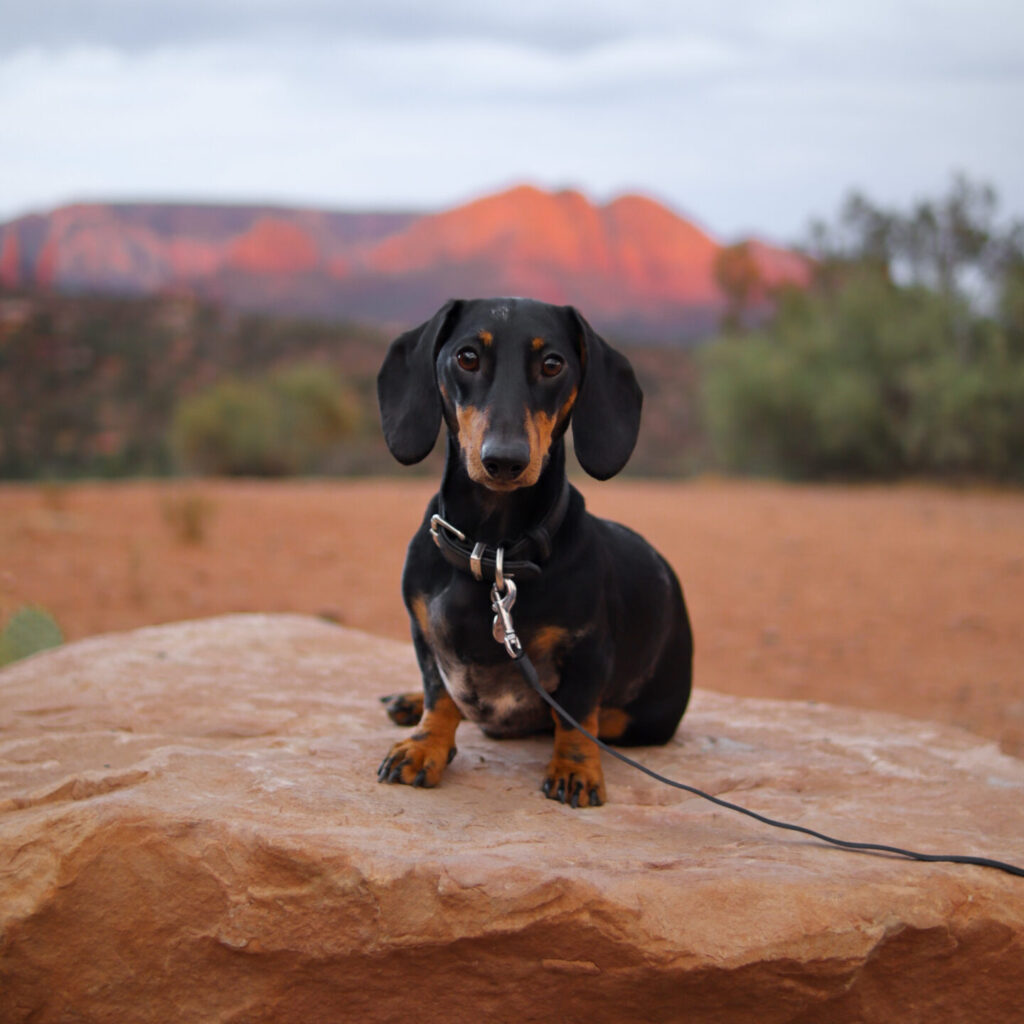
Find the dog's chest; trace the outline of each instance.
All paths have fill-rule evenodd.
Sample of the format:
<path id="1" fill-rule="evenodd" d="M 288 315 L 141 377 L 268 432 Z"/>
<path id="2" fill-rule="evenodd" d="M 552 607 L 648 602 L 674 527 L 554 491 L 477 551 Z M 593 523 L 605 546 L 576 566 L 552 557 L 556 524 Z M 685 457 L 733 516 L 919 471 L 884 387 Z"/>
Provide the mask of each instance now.
<path id="1" fill-rule="evenodd" d="M 503 737 L 526 735 L 550 728 L 551 716 L 547 706 L 527 684 L 492 632 L 493 613 L 483 590 L 483 599 L 467 604 L 464 593 L 446 592 L 426 601 L 424 620 L 427 626 L 424 632 L 433 653 L 445 687 L 465 717 L 479 725 L 488 735 Z M 550 692 L 557 688 L 558 678 L 555 662 L 550 651 L 534 649 L 531 653 L 542 684 Z"/>
<path id="2" fill-rule="evenodd" d="M 439 653 L 437 657 L 438 667 L 447 690 L 465 717 L 479 725 L 487 735 L 495 737 L 509 737 L 529 735 L 550 728 L 551 718 L 546 705 L 528 688 L 514 665 L 492 666 L 468 664 L 447 658 Z"/>

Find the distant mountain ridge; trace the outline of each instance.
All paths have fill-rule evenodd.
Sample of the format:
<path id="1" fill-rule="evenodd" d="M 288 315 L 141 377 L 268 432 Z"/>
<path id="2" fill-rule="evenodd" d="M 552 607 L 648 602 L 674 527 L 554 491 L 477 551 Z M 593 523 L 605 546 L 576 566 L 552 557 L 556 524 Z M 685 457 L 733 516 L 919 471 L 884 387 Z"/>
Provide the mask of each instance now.
<path id="1" fill-rule="evenodd" d="M 521 185 L 441 212 L 343 212 L 255 205 L 143 203 L 78 203 L 0 224 L 0 288 L 50 288 L 67 292 L 139 295 L 182 292 L 240 309 L 366 321 L 393 328 L 426 319 L 448 296 L 527 295 L 550 302 L 576 304 L 599 328 L 646 340 L 686 341 L 711 332 L 724 304 L 714 278 L 714 261 L 723 246 L 702 230 L 652 199 L 628 194 L 598 206 L 575 190 L 552 192 Z M 754 240 L 750 246 L 765 290 L 786 283 L 802 286 L 810 279 L 808 263 L 796 253 Z"/>

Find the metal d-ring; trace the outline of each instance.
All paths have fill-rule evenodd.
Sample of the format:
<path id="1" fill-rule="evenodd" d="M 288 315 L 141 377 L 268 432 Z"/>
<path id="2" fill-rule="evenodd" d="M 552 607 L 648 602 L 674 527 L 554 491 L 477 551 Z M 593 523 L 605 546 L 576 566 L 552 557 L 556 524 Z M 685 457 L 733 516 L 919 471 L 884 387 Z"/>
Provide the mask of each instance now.
<path id="1" fill-rule="evenodd" d="M 433 514 L 430 520 L 430 532 L 436 544 L 440 547 L 439 529 L 443 529 L 456 537 L 461 541 L 466 541 L 466 535 L 444 519 L 438 514 Z"/>
<path id="2" fill-rule="evenodd" d="M 503 571 L 504 548 L 500 546 L 496 549 L 495 574 L 495 584 L 499 593 L 505 593 L 506 587 Z"/>

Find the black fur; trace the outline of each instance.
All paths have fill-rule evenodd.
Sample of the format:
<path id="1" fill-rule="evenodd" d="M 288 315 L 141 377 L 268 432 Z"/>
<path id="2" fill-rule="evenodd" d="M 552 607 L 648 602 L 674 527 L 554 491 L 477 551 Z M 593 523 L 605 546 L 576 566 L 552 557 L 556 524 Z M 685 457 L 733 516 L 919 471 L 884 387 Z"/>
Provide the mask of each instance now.
<path id="1" fill-rule="evenodd" d="M 549 710 L 526 686 L 502 645 L 493 640 L 489 581 L 480 581 L 443 559 L 429 532 L 430 517 L 438 511 L 473 542 L 509 546 L 529 532 L 555 504 L 565 484 L 565 435 L 571 421 L 576 455 L 587 473 L 604 480 L 624 468 L 639 431 L 642 395 L 628 360 L 609 346 L 575 309 L 520 299 L 450 301 L 432 319 L 399 337 L 390 348 L 377 381 L 385 439 L 394 456 L 405 465 L 423 459 L 434 445 L 443 419 L 447 427 L 447 460 L 441 485 L 409 547 L 402 583 L 423 680 L 425 708 L 430 711 L 447 692 L 463 714 L 492 736 L 518 736 L 553 728 Z M 620 744 L 662 744 L 672 737 L 689 700 L 693 651 L 690 625 L 680 585 L 666 561 L 634 531 L 587 514 L 581 494 L 571 487 L 569 505 L 538 578 L 517 579 L 518 597 L 513 612 L 516 628 L 544 684 L 578 721 L 599 709 L 619 711 L 605 735 Z"/>

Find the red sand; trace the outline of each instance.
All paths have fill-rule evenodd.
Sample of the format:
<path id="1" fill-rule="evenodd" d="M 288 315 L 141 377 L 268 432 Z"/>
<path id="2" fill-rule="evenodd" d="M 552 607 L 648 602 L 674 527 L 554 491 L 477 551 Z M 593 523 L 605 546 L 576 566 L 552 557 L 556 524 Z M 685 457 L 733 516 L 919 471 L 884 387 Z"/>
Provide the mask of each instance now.
<path id="1" fill-rule="evenodd" d="M 706 480 L 684 483 L 580 482 L 592 511 L 618 519 L 643 532 L 675 565 L 687 594 L 697 642 L 696 685 L 728 693 L 853 705 L 953 723 L 998 740 L 1005 751 L 1024 758 L 1024 493 L 951 490 L 928 487 L 791 487 L 777 484 Z M 403 640 L 409 636 L 398 586 L 404 551 L 435 482 L 409 479 L 353 482 L 223 482 L 0 486 L 0 621 L 22 603 L 40 603 L 55 615 L 69 639 L 156 623 L 236 611 L 293 611 L 329 615 L 346 625 Z M 185 542 L 167 520 L 168 509 L 184 507 L 199 495 L 206 503 L 201 542 Z M 415 689 L 419 680 L 403 678 L 394 689 Z"/>

